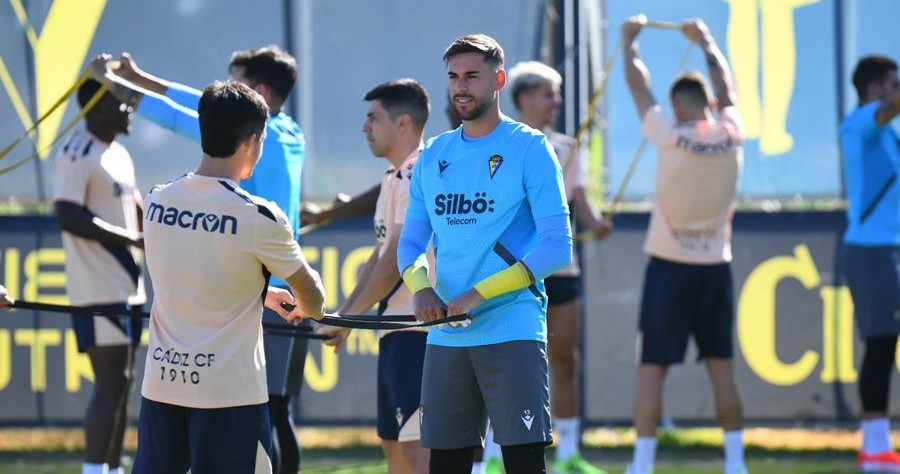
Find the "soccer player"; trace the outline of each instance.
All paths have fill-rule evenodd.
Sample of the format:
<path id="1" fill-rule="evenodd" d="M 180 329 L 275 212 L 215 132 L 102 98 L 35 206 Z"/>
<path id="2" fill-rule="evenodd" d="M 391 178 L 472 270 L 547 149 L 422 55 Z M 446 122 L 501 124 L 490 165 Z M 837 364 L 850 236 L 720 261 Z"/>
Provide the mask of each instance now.
<path id="1" fill-rule="evenodd" d="M 669 91 L 675 120 L 665 114 L 651 92 L 649 72 L 638 54 L 637 37 L 648 20 L 642 15 L 628 19 L 622 27 L 626 79 L 643 125 L 643 133 L 659 152 L 655 202 L 644 248 L 650 257 L 645 276 L 638 334 L 639 368 L 635 404 L 635 422 L 637 434 L 630 474 L 652 473 L 656 447 L 655 432 L 660 419 L 664 378 L 670 365 L 682 363 L 689 338 L 693 336 L 711 380 L 717 416 L 725 433 L 725 474 L 745 473 L 742 436 L 742 408 L 733 373 L 733 291 L 730 263 L 732 256 L 730 241 L 734 199 L 742 165 L 744 136 L 741 116 L 735 105 L 735 93 L 728 65 L 704 23 L 696 19 L 683 23 L 682 32 L 704 52 L 717 102 L 710 98 L 705 77 L 695 70 L 678 76 Z M 712 113 L 718 108 L 718 120 Z"/>
<path id="2" fill-rule="evenodd" d="M 150 338 L 143 379 L 138 449 L 133 472 L 142 474 L 200 472 L 269 473 L 272 435 L 268 415 L 266 374 L 261 321 L 263 304 L 290 322 L 305 317 L 322 318 L 325 293 L 317 273 L 308 266 L 295 239 L 289 220 L 276 204 L 245 192 L 237 183 L 251 176 L 262 152 L 269 112 L 262 96 L 240 82 L 213 83 L 204 90 L 198 107 L 203 157 L 196 171 L 154 188 L 146 197 L 145 238 L 147 263 L 156 293 L 151 310 Z M 287 282 L 298 303 L 290 314 L 279 306 L 293 300 L 289 291 L 267 286 L 270 273 Z"/>
<path id="3" fill-rule="evenodd" d="M 847 214 L 848 226 L 844 236 L 843 258 L 847 281 L 853 299 L 857 326 L 866 346 L 859 379 L 859 392 L 862 408 L 862 445 L 857 459 L 863 472 L 900 472 L 900 454 L 895 452 L 891 440 L 888 405 L 897 341 L 900 325 L 896 317 L 900 304 L 900 197 L 897 187 L 897 168 L 900 164 L 897 132 L 889 125 L 900 113 L 900 87 L 897 62 L 885 56 L 866 56 L 857 63 L 852 78 L 860 104 L 846 116 L 840 128 L 848 206 Z"/>
<path id="4" fill-rule="evenodd" d="M 260 161 L 252 177 L 241 182 L 241 187 L 250 193 L 274 202 L 285 212 L 296 236 L 299 225 L 299 206 L 301 191 L 301 172 L 305 154 L 305 143 L 303 133 L 295 121 L 283 111 L 283 105 L 296 81 L 297 72 L 295 59 L 275 45 L 234 52 L 228 68 L 232 78 L 251 87 L 264 98 L 271 114 L 267 123 L 267 138 Z M 273 462 L 276 474 L 291 474 L 300 471 L 300 454 L 290 408 L 290 396 L 299 396 L 307 351 L 307 340 L 267 334 L 265 338 L 270 412 L 275 432 Z M 119 59 L 122 67 L 115 72 L 127 81 L 119 81 L 123 86 L 132 83 L 151 92 L 143 96 L 136 94 L 133 98 L 138 115 L 196 141 L 201 139 L 196 113 L 200 91 L 184 85 L 158 78 L 140 69 L 128 53 Z M 280 319 L 273 311 L 265 311 L 264 322 L 275 322 Z M 288 287 L 283 280 L 273 278 L 272 284 L 280 288 Z"/>
<path id="5" fill-rule="evenodd" d="M 580 268 L 573 253 L 573 263 L 544 280 L 548 301 L 547 322 L 553 426 L 558 440 L 553 471 L 558 474 L 603 473 L 582 458 L 579 451 L 581 429 L 578 414 L 576 365 L 577 361 L 581 287 Z M 527 61 L 518 64 L 510 70 L 511 95 L 522 122 L 546 134 L 564 171 L 563 177 L 567 200 L 581 226 L 591 231 L 594 238 L 602 241 L 609 233 L 612 225 L 601 218 L 587 198 L 585 190 L 589 184 L 585 155 L 578 149 L 572 158 L 572 163 L 565 163 L 576 144 L 575 140 L 552 129 L 561 102 L 560 89 L 563 80 L 557 71 L 541 62 Z M 499 448 L 491 441 L 493 433 L 489 431 L 486 443 L 486 474 L 499 472 Z"/>
<path id="6" fill-rule="evenodd" d="M 373 253 L 363 268 L 357 284 L 339 312 L 358 315 L 378 304 L 378 315 L 407 315 L 413 313 L 412 296 L 404 285 L 397 267 L 397 246 L 404 223 L 409 197 L 409 184 L 413 168 L 423 147 L 423 133 L 430 109 L 427 91 L 413 79 L 402 79 L 377 85 L 363 97 L 370 103 L 363 129 L 374 156 L 388 159 L 390 165 L 381 182 L 374 220 L 376 243 Z M 422 373 L 427 330 L 413 329 L 402 331 L 389 331 L 380 333 L 378 366 L 377 429 L 387 460 L 389 474 L 428 473 L 428 450 L 420 446 L 419 413 Z M 339 350 L 349 333 L 349 328 L 325 328 L 320 332 L 337 336 L 327 343 Z"/>
<path id="7" fill-rule="evenodd" d="M 431 322 L 449 315 L 473 314 L 472 324 L 457 324 L 431 329 L 427 339 L 422 392 L 422 445 L 431 449 L 430 473 L 470 473 L 474 447 L 482 445 L 486 415 L 491 418 L 507 471 L 528 474 L 545 472 L 544 449 L 552 441 L 546 348 L 546 301 L 542 279 L 571 263 L 572 244 L 560 167 L 543 133 L 501 115 L 499 97 L 506 82 L 503 50 L 494 38 L 481 34 L 458 37 L 444 52 L 450 96 L 463 121 L 463 126 L 432 139 L 423 151 L 413 171 L 408 211 L 398 247 L 398 266 L 412 294 L 416 317 Z M 430 285 L 424 254 L 432 235 L 436 254 L 436 286 Z"/>
<path id="8" fill-rule="evenodd" d="M 334 200 L 330 208 L 322 209 L 313 203 L 304 203 L 301 207 L 301 219 L 306 224 L 315 224 L 352 217 L 374 214 L 377 199 L 380 192 L 380 183 L 363 192 L 351 197 L 340 196 Z M 461 124 L 461 119 L 448 96 L 445 112 L 451 130 L 458 128 Z"/>
<path id="9" fill-rule="evenodd" d="M 68 298 L 71 304 L 109 311 L 139 309 L 146 299 L 141 272 L 141 198 L 137 187 L 132 157 L 115 137 L 129 132 L 132 111 L 111 94 L 104 94 L 95 107 L 85 115 L 85 127 L 69 136 L 54 158 L 54 209 L 62 235 L 62 241 L 66 256 L 65 266 Z M 82 474 L 125 473 L 121 463 L 122 443 L 127 422 L 127 400 L 133 378 L 133 358 L 142 330 L 142 321 L 138 319 L 123 320 L 113 317 L 92 317 L 73 314 L 72 321 L 79 352 L 87 353 L 94 375 L 94 387 L 84 421 L 85 449 Z M 83 108 L 102 86 L 89 79 L 77 91 L 77 100 Z"/>

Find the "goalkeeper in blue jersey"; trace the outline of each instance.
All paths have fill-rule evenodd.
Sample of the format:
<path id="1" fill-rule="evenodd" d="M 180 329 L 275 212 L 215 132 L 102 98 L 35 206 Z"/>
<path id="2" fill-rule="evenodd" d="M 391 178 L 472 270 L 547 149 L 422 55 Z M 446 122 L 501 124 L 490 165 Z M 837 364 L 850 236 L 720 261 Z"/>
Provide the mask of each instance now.
<path id="1" fill-rule="evenodd" d="M 503 50 L 493 38 L 480 34 L 457 38 L 444 53 L 451 100 L 463 121 L 463 126 L 432 139 L 421 154 L 410 185 L 410 202 L 398 249 L 398 266 L 413 295 L 415 315 L 426 322 L 461 313 L 474 315 L 470 325 L 436 327 L 428 336 L 422 388 L 422 445 L 431 449 L 430 473 L 467 473 L 471 471 L 473 447 L 482 445 L 486 418 L 490 416 L 497 443 L 501 445 L 507 472 L 545 473 L 544 447 L 552 441 L 551 435 L 546 340 L 546 299 L 542 279 L 571 263 L 572 241 L 560 167 L 545 135 L 500 113 L 499 95 L 506 82 Z M 432 236 L 436 255 L 436 269 L 428 269 L 423 256 Z M 436 285 L 432 289 L 426 274 L 436 271 Z"/>

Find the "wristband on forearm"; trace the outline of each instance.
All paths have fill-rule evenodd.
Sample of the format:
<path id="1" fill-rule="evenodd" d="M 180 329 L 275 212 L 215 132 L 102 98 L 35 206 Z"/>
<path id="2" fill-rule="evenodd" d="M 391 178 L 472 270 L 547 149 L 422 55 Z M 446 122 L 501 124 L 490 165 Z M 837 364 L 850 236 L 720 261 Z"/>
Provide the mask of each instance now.
<path id="1" fill-rule="evenodd" d="M 486 300 L 506 293 L 530 286 L 534 282 L 531 273 L 523 263 L 520 261 L 515 264 L 484 279 L 474 286 L 475 290 Z"/>
<path id="2" fill-rule="evenodd" d="M 405 269 L 402 276 L 404 282 L 411 294 L 415 295 L 419 291 L 426 288 L 431 288 L 431 285 L 428 279 L 428 270 L 426 266 L 418 263 L 414 263 Z"/>

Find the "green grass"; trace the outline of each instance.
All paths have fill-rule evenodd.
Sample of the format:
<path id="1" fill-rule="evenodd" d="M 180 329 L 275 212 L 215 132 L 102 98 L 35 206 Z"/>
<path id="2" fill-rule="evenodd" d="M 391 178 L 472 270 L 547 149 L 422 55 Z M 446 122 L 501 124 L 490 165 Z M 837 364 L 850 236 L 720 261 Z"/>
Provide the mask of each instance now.
<path id="1" fill-rule="evenodd" d="M 856 473 L 853 453 L 839 452 L 802 452 L 749 450 L 748 455 L 748 468 L 751 473 L 806 474 L 845 474 Z M 304 449 L 303 474 L 343 473 L 382 474 L 387 472 L 380 449 L 370 446 L 336 449 Z M 55 453 L 21 453 L 0 453 L 0 474 L 80 474 L 80 454 L 71 452 Z M 721 453 L 718 449 L 695 448 L 673 448 L 667 447 L 660 450 L 656 474 L 722 474 Z M 589 449 L 584 452 L 586 458 L 611 474 L 619 474 L 624 472 L 631 454 L 628 448 L 603 449 Z"/>
<path id="2" fill-rule="evenodd" d="M 855 473 L 855 451 L 859 441 L 857 431 L 845 429 L 788 429 L 750 428 L 745 431 L 748 466 L 752 474 L 845 474 Z M 83 441 L 80 429 L 0 429 L 0 474 L 79 474 Z M 303 473 L 310 474 L 342 473 L 385 474 L 386 468 L 375 431 L 369 428 L 303 428 L 298 431 L 304 450 Z M 656 474 L 720 474 L 722 470 L 721 430 L 714 428 L 687 428 L 660 432 Z M 634 438 L 633 429 L 599 429 L 586 430 L 584 437 L 584 456 L 589 461 L 613 474 L 622 474 L 631 458 L 631 448 Z M 127 453 L 133 458 L 137 439 L 134 429 L 128 429 L 125 442 Z M 900 444 L 900 433 L 895 433 L 895 443 Z"/>

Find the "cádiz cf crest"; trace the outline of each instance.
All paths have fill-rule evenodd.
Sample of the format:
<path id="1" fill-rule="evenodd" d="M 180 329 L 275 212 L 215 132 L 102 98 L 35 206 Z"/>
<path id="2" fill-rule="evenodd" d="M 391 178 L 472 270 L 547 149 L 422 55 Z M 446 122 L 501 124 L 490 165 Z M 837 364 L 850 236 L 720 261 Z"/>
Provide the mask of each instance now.
<path id="1" fill-rule="evenodd" d="M 496 172 L 499 168 L 503 161 L 503 157 L 499 155 L 494 155 L 489 158 L 488 162 L 489 166 L 489 174 L 491 179 L 493 178 Z"/>

